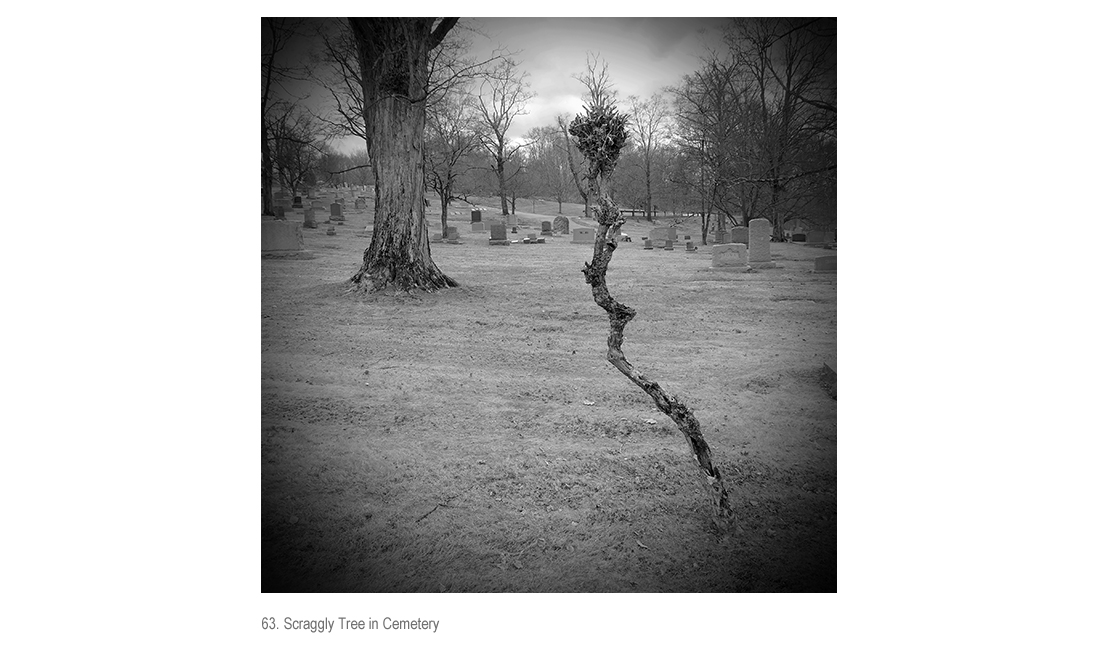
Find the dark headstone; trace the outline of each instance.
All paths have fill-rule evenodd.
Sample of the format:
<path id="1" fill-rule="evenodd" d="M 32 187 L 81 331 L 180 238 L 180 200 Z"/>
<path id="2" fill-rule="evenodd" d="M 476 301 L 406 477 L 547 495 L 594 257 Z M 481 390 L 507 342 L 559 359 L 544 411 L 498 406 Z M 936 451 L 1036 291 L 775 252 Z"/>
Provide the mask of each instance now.
<path id="1" fill-rule="evenodd" d="M 805 233 L 795 233 L 791 235 L 791 242 L 805 242 L 807 238 Z"/>
<path id="2" fill-rule="evenodd" d="M 504 225 L 498 224 L 492 224 L 490 230 L 490 241 L 501 240 L 508 240 L 506 234 L 506 229 Z"/>
<path id="3" fill-rule="evenodd" d="M 541 221 L 541 232 L 545 234 L 552 232 L 552 221 Z"/>
<path id="4" fill-rule="evenodd" d="M 834 255 L 829 256 L 820 256 L 815 258 L 815 266 L 814 273 L 836 273 L 836 261 L 837 257 Z"/>
<path id="5" fill-rule="evenodd" d="M 317 229 L 317 224 L 315 218 L 313 209 L 304 209 L 304 228 Z"/>
<path id="6" fill-rule="evenodd" d="M 482 214 L 481 210 L 471 210 L 471 223 L 482 222 Z"/>
<path id="7" fill-rule="evenodd" d="M 340 221 L 344 220 L 343 210 L 343 206 L 336 202 L 330 204 L 330 220 L 335 221 Z"/>
<path id="8" fill-rule="evenodd" d="M 301 196 L 294 196 L 293 201 L 293 208 L 301 208 L 303 207 L 302 198 Z"/>
<path id="9" fill-rule="evenodd" d="M 654 249 L 653 242 L 651 239 L 646 238 L 645 240 L 644 238 L 645 243 L 644 245 L 644 249 L 649 250 L 650 250 Z"/>
<path id="10" fill-rule="evenodd" d="M 672 239 L 666 239 L 664 243 L 664 247 L 663 249 L 667 251 L 673 251 L 674 249 L 674 243 Z"/>

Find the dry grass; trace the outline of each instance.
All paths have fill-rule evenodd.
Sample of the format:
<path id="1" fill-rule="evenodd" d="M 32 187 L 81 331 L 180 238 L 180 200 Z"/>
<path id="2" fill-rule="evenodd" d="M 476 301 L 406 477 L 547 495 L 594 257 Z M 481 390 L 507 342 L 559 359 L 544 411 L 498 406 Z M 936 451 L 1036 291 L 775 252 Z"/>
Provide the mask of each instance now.
<path id="1" fill-rule="evenodd" d="M 694 407 L 717 461 L 731 478 L 743 528 L 732 542 L 713 534 L 696 467 L 678 430 L 643 394 L 605 361 L 606 315 L 595 306 L 580 271 L 592 248 L 559 236 L 542 245 L 486 246 L 486 234 L 473 233 L 461 212 L 462 245 L 433 244 L 434 258 L 462 287 L 424 296 L 346 296 L 343 291 L 367 244 L 367 215 L 351 211 L 335 237 L 305 229 L 305 245 L 316 254 L 312 260 L 262 260 L 262 591 L 483 592 L 835 591 L 836 531 L 836 405 L 825 389 L 824 360 L 835 355 L 835 275 L 812 275 L 812 257 L 833 252 L 786 244 L 772 245 L 779 268 L 752 273 L 713 272 L 706 254 L 641 250 L 641 243 L 622 245 L 607 275 L 614 296 L 639 310 L 623 347 L 632 361 Z M 521 213 L 521 224 L 532 228 L 554 216 Z M 649 228 L 634 224 L 635 241 Z"/>

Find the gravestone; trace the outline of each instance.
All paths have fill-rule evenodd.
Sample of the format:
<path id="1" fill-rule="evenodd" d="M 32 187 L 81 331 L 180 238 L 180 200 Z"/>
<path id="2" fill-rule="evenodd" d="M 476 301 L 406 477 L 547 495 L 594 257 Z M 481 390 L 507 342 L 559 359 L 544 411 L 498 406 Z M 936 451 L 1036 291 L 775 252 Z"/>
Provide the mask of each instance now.
<path id="1" fill-rule="evenodd" d="M 808 247 L 823 247 L 825 244 L 824 240 L 825 236 L 824 232 L 817 230 L 808 232 L 806 235 L 805 244 Z"/>
<path id="2" fill-rule="evenodd" d="M 303 227 L 311 229 L 317 229 L 317 224 L 315 219 L 314 210 L 310 209 L 304 209 L 304 222 Z"/>
<path id="3" fill-rule="evenodd" d="M 675 241 L 677 238 L 676 228 L 674 227 L 663 227 L 653 228 L 650 232 L 648 238 L 653 240 L 656 244 L 669 240 Z"/>
<path id="4" fill-rule="evenodd" d="M 287 252 L 300 251 L 304 249 L 302 232 L 300 224 L 282 220 L 262 221 L 261 240 L 262 252 Z"/>
<path id="5" fill-rule="evenodd" d="M 686 240 L 686 251 L 689 252 L 695 252 L 698 250 L 697 249 L 692 241 L 688 240 L 687 242 Z"/>
<path id="6" fill-rule="evenodd" d="M 691 240 L 691 236 L 689 235 L 685 235 L 684 238 L 685 241 L 687 241 Z"/>
<path id="7" fill-rule="evenodd" d="M 482 214 L 481 210 L 471 210 L 471 223 L 478 223 L 482 221 Z"/>
<path id="8" fill-rule="evenodd" d="M 365 198 L 356 198 L 354 202 L 354 207 L 358 210 L 362 210 L 366 208 L 367 204 Z"/>
<path id="9" fill-rule="evenodd" d="M 336 235 L 336 227 L 332 225 L 330 226 L 329 226 L 326 232 L 327 236 L 332 236 Z"/>
<path id="10" fill-rule="evenodd" d="M 450 240 L 458 240 L 460 235 L 459 232 L 458 227 L 454 226 L 450 226 L 446 228 L 447 235 Z"/>
<path id="11" fill-rule="evenodd" d="M 310 187 L 307 191 L 307 199 L 312 200 L 316 199 L 316 195 L 314 189 Z"/>
<path id="12" fill-rule="evenodd" d="M 592 228 L 587 228 L 584 227 L 580 228 L 574 228 L 572 234 L 573 236 L 572 243 L 579 244 L 590 243 L 590 244 L 595 242 L 595 230 Z"/>
<path id="13" fill-rule="evenodd" d="M 553 236 L 552 221 L 541 221 L 541 229 L 540 236 Z"/>
<path id="14" fill-rule="evenodd" d="M 748 265 L 753 268 L 759 268 L 774 267 L 775 265 L 771 260 L 770 250 L 771 224 L 766 218 L 759 218 L 750 220 L 748 228 L 749 237 L 748 250 Z"/>
<path id="15" fill-rule="evenodd" d="M 319 211 L 327 211 L 323 204 L 322 200 L 315 200 L 311 202 L 312 209 Z"/>
<path id="16" fill-rule="evenodd" d="M 285 221 L 286 219 L 285 210 L 284 206 L 280 205 L 276 205 L 274 208 L 274 220 Z"/>
<path id="17" fill-rule="evenodd" d="M 508 246 L 510 243 L 507 237 L 505 225 L 495 223 L 490 226 L 490 239 L 488 243 L 490 245 L 501 245 Z"/>
<path id="18" fill-rule="evenodd" d="M 330 221 L 344 221 L 343 208 L 341 204 L 335 202 L 330 204 Z"/>
<path id="19" fill-rule="evenodd" d="M 714 240 L 715 244 L 728 244 L 732 242 L 729 239 L 729 233 L 724 230 L 720 230 L 715 232 Z"/>
<path id="20" fill-rule="evenodd" d="M 807 237 L 805 233 L 794 233 L 791 237 L 791 242 L 805 242 Z"/>
<path id="21" fill-rule="evenodd" d="M 477 222 L 472 222 L 471 227 L 471 232 L 480 232 L 485 231 L 484 224 L 480 221 L 475 221 Z"/>
<path id="22" fill-rule="evenodd" d="M 300 196 L 294 196 L 292 206 L 294 208 L 303 208 L 302 197 Z"/>
<path id="23" fill-rule="evenodd" d="M 666 239 L 664 243 L 663 249 L 667 251 L 674 251 L 674 241 L 671 239 Z"/>
<path id="24" fill-rule="evenodd" d="M 644 249 L 646 250 L 650 250 L 654 249 L 653 241 L 648 238 L 644 239 Z"/>
<path id="25" fill-rule="evenodd" d="M 730 229 L 729 243 L 749 243 L 749 238 L 750 228 L 742 226 L 740 227 L 734 227 Z"/>
<path id="26" fill-rule="evenodd" d="M 836 273 L 836 255 L 830 255 L 828 256 L 820 256 L 815 258 L 815 273 Z"/>
<path id="27" fill-rule="evenodd" d="M 569 234 L 569 219 L 560 215 L 553 220 L 553 231 L 560 234 Z"/>
<path id="28" fill-rule="evenodd" d="M 743 268 L 747 267 L 747 246 L 744 244 L 716 244 L 712 246 L 712 267 L 738 267 Z"/>

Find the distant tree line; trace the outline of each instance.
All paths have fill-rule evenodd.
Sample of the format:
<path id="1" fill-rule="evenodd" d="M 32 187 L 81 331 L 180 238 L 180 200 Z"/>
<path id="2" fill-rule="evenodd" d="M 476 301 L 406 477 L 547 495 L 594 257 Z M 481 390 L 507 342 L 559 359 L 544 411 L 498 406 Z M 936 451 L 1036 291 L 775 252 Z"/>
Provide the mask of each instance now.
<path id="1" fill-rule="evenodd" d="M 382 186 L 414 184 L 421 203 L 427 190 L 439 196 L 443 237 L 452 205 L 494 195 L 503 214 L 515 210 L 517 198 L 548 201 L 561 213 L 563 202 L 585 203 L 588 217 L 591 194 L 581 155 L 569 130 L 575 116 L 559 114 L 550 124 L 515 134 L 512 126 L 534 96 L 534 81 L 511 54 L 499 49 L 485 60 L 474 60 L 467 55 L 474 31 L 453 19 L 263 19 L 262 62 L 262 213 L 271 213 L 275 185 L 299 193 L 319 184 L 376 184 L 378 197 Z M 626 113 L 628 137 L 607 191 L 621 209 L 641 211 L 645 219 L 698 220 L 703 235 L 762 217 L 772 221 L 775 239 L 781 239 L 789 223 L 808 228 L 834 228 L 836 197 L 836 20 L 803 18 L 737 19 L 724 28 L 722 42 L 676 83 L 648 96 L 619 99 L 608 74 L 608 62 L 590 53 L 585 69 L 572 74 L 588 106 L 610 99 Z M 413 173 L 382 165 L 380 143 L 394 143 L 411 157 L 395 157 Z M 365 148 L 348 155 L 332 149 L 331 140 L 359 137 Z M 376 209 L 402 209 L 403 194 L 393 193 Z M 293 52 L 294 38 L 315 44 L 305 57 Z M 411 209 L 422 222 L 402 231 L 424 232 L 424 211 Z M 314 91 L 323 96 L 325 108 L 317 110 L 309 99 Z"/>

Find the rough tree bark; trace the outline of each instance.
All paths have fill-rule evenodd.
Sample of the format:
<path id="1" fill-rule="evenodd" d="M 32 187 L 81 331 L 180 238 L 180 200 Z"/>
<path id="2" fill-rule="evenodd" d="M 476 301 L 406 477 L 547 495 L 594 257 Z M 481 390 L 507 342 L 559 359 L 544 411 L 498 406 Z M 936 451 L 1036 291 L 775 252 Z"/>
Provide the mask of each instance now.
<path id="1" fill-rule="evenodd" d="M 598 195 L 594 211 L 598 224 L 592 261 L 584 265 L 585 282 L 590 285 L 595 303 L 606 311 L 609 318 L 608 361 L 652 398 L 658 408 L 675 422 L 687 440 L 695 458 L 706 477 L 713 522 L 722 533 L 731 535 L 736 532 L 737 518 L 721 473 L 713 461 L 710 449 L 702 434 L 700 426 L 691 409 L 674 396 L 667 394 L 659 384 L 637 370 L 626 358 L 622 350 L 624 327 L 636 316 L 636 311 L 613 298 L 608 289 L 606 278 L 607 269 L 617 245 L 615 239 L 626 220 L 608 197 Z"/>
<path id="2" fill-rule="evenodd" d="M 368 152 L 375 176 L 375 229 L 361 266 L 350 281 L 369 292 L 391 287 L 406 291 L 419 289 L 431 292 L 441 288 L 458 286 L 456 282 L 440 271 L 431 258 L 424 208 L 425 165 L 423 140 L 428 72 L 428 54 L 455 24 L 456 19 L 446 18 L 433 30 L 433 18 L 350 18 L 361 62 L 362 88 Z"/>

